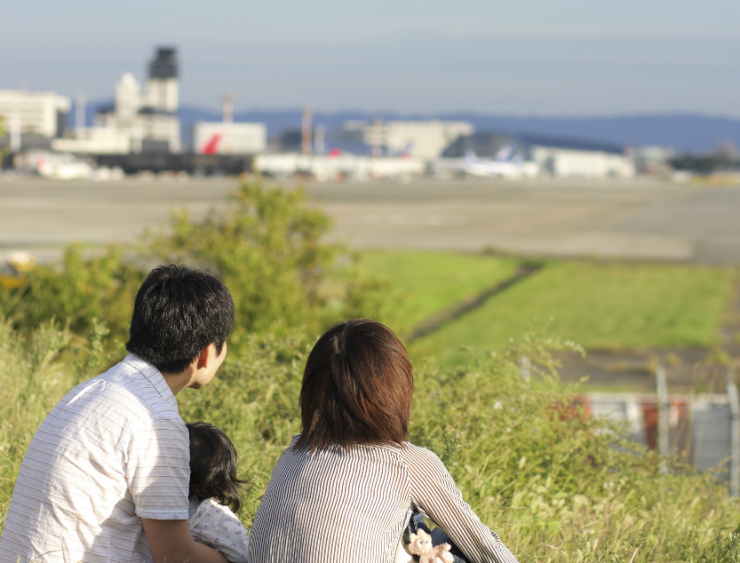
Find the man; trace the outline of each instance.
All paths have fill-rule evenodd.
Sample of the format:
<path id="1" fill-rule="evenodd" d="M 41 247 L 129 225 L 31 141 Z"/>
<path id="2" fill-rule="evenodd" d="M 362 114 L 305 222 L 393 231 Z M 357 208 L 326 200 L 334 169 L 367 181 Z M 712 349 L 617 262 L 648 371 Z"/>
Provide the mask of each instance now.
<path id="1" fill-rule="evenodd" d="M 235 307 L 228 289 L 214 276 L 184 267 L 166 266 L 153 269 L 137 293 L 125 359 L 105 373 L 76 387 L 53 409 L 35 434 L 20 468 L 0 541 L 0 563 L 56 562 L 84 563 L 227 563 L 221 554 L 192 540 L 188 526 L 189 443 L 187 430 L 179 415 L 175 395 L 185 387 L 201 388 L 211 380 L 226 356 L 226 340 L 232 328 Z"/>

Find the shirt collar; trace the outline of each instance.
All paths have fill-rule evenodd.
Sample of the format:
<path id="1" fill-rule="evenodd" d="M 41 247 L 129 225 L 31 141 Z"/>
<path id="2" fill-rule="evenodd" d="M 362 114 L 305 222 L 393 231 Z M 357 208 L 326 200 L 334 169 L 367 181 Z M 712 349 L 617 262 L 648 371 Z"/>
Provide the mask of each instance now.
<path id="1" fill-rule="evenodd" d="M 155 366 L 133 354 L 129 354 L 124 358 L 123 362 L 133 368 L 136 372 L 140 373 L 146 377 L 164 400 L 178 412 L 178 407 L 176 399 L 161 372 Z"/>

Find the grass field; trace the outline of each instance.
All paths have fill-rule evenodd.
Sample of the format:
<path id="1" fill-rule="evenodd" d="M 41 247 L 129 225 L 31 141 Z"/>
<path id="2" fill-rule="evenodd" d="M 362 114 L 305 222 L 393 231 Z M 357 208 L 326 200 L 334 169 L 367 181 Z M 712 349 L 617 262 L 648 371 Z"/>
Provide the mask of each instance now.
<path id="1" fill-rule="evenodd" d="M 471 356 L 459 347 L 466 346 L 480 352 L 503 348 L 511 338 L 518 338 L 528 330 L 545 331 L 576 342 L 590 349 L 627 349 L 672 346 L 711 346 L 717 343 L 724 314 L 738 274 L 731 269 L 659 264 L 617 264 L 570 261 L 550 261 L 537 273 L 485 302 L 481 307 L 443 326 L 438 331 L 410 345 L 415 354 L 436 357 L 448 366 L 467 361 Z M 435 313 L 512 275 L 516 267 L 515 260 L 494 257 L 413 252 L 372 252 L 363 259 L 360 266 L 393 281 L 395 294 L 404 296 L 401 319 L 394 328 L 401 334 L 407 334 L 413 326 Z"/>
<path id="2" fill-rule="evenodd" d="M 357 267 L 366 272 L 392 281 L 391 298 L 400 305 L 386 321 L 399 335 L 406 335 L 422 321 L 470 296 L 478 293 L 513 275 L 517 266 L 517 260 L 480 255 L 460 254 L 441 252 L 387 251 L 371 251 L 362 254 Z"/>

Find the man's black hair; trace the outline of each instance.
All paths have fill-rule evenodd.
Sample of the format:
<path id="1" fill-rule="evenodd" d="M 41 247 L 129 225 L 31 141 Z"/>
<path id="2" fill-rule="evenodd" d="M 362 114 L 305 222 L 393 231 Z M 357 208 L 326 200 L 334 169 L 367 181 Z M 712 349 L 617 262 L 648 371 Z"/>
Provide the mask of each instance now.
<path id="1" fill-rule="evenodd" d="M 232 328 L 234 313 L 234 304 L 230 293 L 223 283 L 213 275 L 183 266 L 170 265 L 158 267 L 152 270 L 142 285 L 136 297 L 130 330 L 130 338 L 126 345 L 127 350 L 154 365 L 162 372 L 181 373 L 190 365 L 209 344 L 214 343 L 219 354 Z"/>
<path id="2" fill-rule="evenodd" d="M 237 478 L 237 452 L 228 436 L 215 426 L 203 422 L 187 423 L 190 440 L 190 475 L 189 494 L 201 501 L 211 498 L 237 512 L 241 506 L 240 487 L 245 482 Z"/>

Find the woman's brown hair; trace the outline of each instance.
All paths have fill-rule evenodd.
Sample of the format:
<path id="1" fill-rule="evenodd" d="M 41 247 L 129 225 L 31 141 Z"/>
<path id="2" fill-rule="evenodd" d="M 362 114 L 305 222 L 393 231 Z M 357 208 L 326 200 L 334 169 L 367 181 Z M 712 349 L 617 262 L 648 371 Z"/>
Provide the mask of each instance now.
<path id="1" fill-rule="evenodd" d="M 379 322 L 365 319 L 356 319 L 335 326 L 324 334 L 316 343 L 309 356 L 305 368 L 300 397 L 302 416 L 302 432 L 296 446 L 315 450 L 338 444 L 343 448 L 358 444 L 403 443 L 407 432 L 413 391 L 413 376 L 410 361 L 403 345 L 391 330 Z"/>

